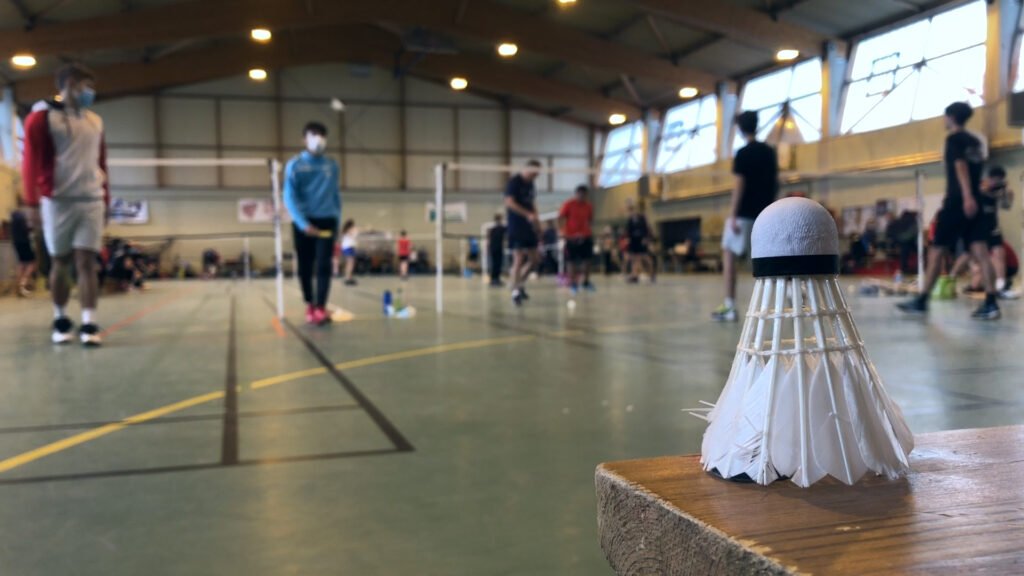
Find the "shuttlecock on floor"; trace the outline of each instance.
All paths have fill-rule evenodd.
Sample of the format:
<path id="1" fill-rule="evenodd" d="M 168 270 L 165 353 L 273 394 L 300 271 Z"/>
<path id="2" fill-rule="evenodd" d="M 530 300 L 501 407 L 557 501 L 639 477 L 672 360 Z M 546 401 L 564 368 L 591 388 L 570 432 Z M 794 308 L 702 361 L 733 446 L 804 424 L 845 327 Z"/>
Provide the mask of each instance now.
<path id="1" fill-rule="evenodd" d="M 755 222 L 752 234 L 752 263 L 756 281 L 731 373 L 717 403 L 705 413 L 709 424 L 703 440 L 701 459 L 704 468 L 725 478 L 748 479 L 763 485 L 786 478 L 805 488 L 828 475 L 852 485 L 868 472 L 893 478 L 907 472 L 914 439 L 897 405 L 891 400 L 866 351 L 837 280 L 839 268 L 838 236 L 833 218 L 819 203 L 803 198 L 787 198 L 770 205 Z"/>

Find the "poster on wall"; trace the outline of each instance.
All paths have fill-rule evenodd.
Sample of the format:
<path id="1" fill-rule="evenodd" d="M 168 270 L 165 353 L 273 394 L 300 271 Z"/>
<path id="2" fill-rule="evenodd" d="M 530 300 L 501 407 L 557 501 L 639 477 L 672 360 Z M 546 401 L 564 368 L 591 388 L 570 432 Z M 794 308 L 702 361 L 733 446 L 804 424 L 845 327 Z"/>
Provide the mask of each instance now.
<path id="1" fill-rule="evenodd" d="M 273 202 L 268 199 L 259 199 L 247 198 L 238 200 L 238 223 L 248 224 L 272 223 L 274 219 L 274 209 Z"/>
<path id="2" fill-rule="evenodd" d="M 463 201 L 458 203 L 445 203 L 445 221 L 451 223 L 464 223 L 468 221 L 468 205 Z M 426 217 L 427 221 L 433 223 L 436 217 L 435 203 L 426 203 Z"/>
<path id="3" fill-rule="evenodd" d="M 136 225 L 147 224 L 149 220 L 149 212 L 148 201 L 144 200 L 128 200 L 116 197 L 111 199 L 110 203 L 109 212 L 110 221 L 117 224 L 128 225 Z"/>

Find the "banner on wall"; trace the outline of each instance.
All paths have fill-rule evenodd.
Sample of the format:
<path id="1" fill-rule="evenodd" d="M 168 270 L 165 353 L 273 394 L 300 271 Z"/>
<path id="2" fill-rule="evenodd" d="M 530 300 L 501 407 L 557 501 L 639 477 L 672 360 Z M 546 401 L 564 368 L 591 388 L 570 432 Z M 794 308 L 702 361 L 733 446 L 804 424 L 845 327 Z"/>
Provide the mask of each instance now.
<path id="1" fill-rule="evenodd" d="M 274 219 L 274 209 L 273 202 L 268 199 L 259 199 L 247 198 L 238 200 L 238 222 L 245 224 L 272 223 Z"/>
<path id="2" fill-rule="evenodd" d="M 464 202 L 456 203 L 445 203 L 445 218 L 446 222 L 455 223 L 464 223 L 468 221 L 468 205 Z M 436 216 L 435 203 L 426 203 L 426 215 L 427 221 L 431 223 L 435 222 Z"/>
<path id="3" fill-rule="evenodd" d="M 130 225 L 136 225 L 147 224 L 149 220 L 149 210 L 148 201 L 144 200 L 129 200 L 115 197 L 111 199 L 109 211 L 110 221 L 117 224 Z"/>

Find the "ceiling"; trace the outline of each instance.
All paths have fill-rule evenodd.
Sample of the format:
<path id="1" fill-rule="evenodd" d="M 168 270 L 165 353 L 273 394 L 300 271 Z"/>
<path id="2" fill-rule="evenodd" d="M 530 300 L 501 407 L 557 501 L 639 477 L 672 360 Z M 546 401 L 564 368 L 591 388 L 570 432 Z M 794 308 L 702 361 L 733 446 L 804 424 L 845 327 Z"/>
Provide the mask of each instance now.
<path id="1" fill-rule="evenodd" d="M 107 95 L 153 92 L 168 87 L 238 74 L 256 60 L 269 68 L 329 61 L 365 62 L 442 82 L 455 74 L 469 77 L 471 90 L 552 115 L 601 126 L 615 110 L 636 118 L 644 108 L 664 109 L 678 103 L 678 88 L 691 85 L 709 92 L 719 80 L 740 79 L 773 67 L 776 50 L 791 46 L 806 54 L 818 53 L 827 40 L 845 46 L 850 38 L 952 2 L 927 0 L 578 0 L 574 6 L 561 6 L 554 0 L 385 0 L 350 2 L 327 0 L 0 0 L 0 82 L 14 85 L 18 99 L 26 103 L 50 92 L 50 73 L 63 60 L 81 60 L 99 71 Z M 260 47 L 246 39 L 247 29 L 260 24 L 275 30 L 273 43 Z M 28 71 L 13 69 L 7 58 L 20 51 L 35 54 L 40 64 Z M 503 40 L 515 41 L 521 50 L 514 59 L 499 59 L 494 46 Z"/>

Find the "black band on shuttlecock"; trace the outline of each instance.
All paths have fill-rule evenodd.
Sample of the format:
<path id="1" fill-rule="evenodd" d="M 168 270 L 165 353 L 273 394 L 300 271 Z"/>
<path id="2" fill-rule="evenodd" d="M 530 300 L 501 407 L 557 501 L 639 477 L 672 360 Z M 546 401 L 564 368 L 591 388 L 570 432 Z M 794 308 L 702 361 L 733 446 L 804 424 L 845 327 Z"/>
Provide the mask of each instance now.
<path id="1" fill-rule="evenodd" d="M 752 258 L 753 276 L 757 278 L 768 277 L 803 276 L 820 275 L 838 275 L 840 268 L 839 255 L 803 255 L 801 256 L 789 256 L 758 258 Z"/>

